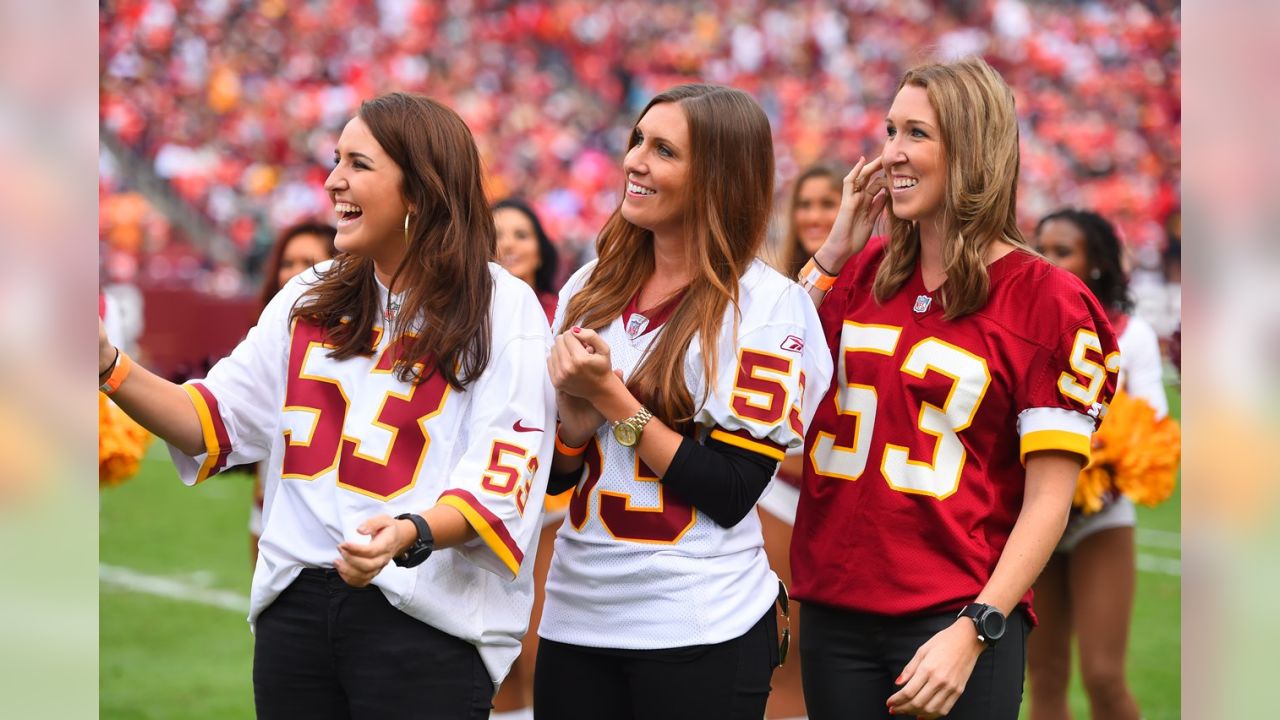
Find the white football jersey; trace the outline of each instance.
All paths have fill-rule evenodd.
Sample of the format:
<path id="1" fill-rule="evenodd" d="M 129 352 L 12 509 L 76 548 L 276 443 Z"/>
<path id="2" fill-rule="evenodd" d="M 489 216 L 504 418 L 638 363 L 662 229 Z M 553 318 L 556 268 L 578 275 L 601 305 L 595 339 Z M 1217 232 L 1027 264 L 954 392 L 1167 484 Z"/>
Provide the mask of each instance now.
<path id="1" fill-rule="evenodd" d="M 302 273 L 277 294 L 243 342 L 204 379 L 184 385 L 199 413 L 206 438 L 207 454 L 191 458 L 169 447 L 184 483 L 196 484 L 228 466 L 265 461 L 264 527 L 251 591 L 250 623 L 284 590 L 304 567 L 332 567 L 342 540 L 360 538 L 355 529 L 369 517 L 422 511 L 442 502 L 460 510 L 480 536 L 467 544 L 434 553 L 426 562 L 411 570 L 388 564 L 373 581 L 395 607 L 432 626 L 476 645 L 495 683 L 500 683 L 520 649 L 532 605 L 532 554 L 536 549 L 554 429 L 554 394 L 544 362 L 551 338 L 543 311 L 529 286 L 490 262 L 494 285 L 491 313 L 491 354 L 488 368 L 464 392 L 454 391 L 438 374 L 416 386 L 400 381 L 391 370 L 400 345 L 378 326 L 373 355 L 340 360 L 329 358 L 318 326 L 288 319 L 294 303 L 317 277 L 314 270 Z M 380 286 L 382 308 L 386 307 L 388 291 Z"/>
<path id="2" fill-rule="evenodd" d="M 752 511 L 733 528 L 724 528 L 694 508 L 674 498 L 632 449 L 618 444 L 606 422 L 589 445 L 585 467 L 556 540 L 539 632 L 544 639 L 584 646 L 630 649 L 658 649 L 717 643 L 741 636 L 760 619 L 777 597 L 777 578 L 766 560 L 758 515 Z M 708 436 L 780 460 L 786 449 L 802 445 L 805 424 L 831 381 L 832 362 L 812 301 L 798 285 L 756 260 L 740 280 L 740 315 L 735 333 L 734 307 L 727 309 L 719 338 L 717 376 L 709 382 L 703 372 L 701 345 L 696 337 L 685 359 L 685 378 L 696 403 L 705 398 L 695 417 L 700 441 Z M 610 348 L 613 364 L 629 378 L 664 328 L 646 332 L 647 321 L 632 314 L 630 326 L 620 317 L 599 332 Z M 562 290 L 554 328 L 560 328 L 568 301 L 584 284 L 595 266 L 594 261 L 575 274 Z"/>
<path id="3" fill-rule="evenodd" d="M 1132 396 L 1144 399 L 1155 409 L 1157 419 L 1163 418 L 1168 412 L 1167 399 L 1163 382 L 1163 362 L 1156 333 L 1152 326 L 1137 315 L 1130 315 L 1116 341 L 1120 350 L 1120 370 L 1118 385 Z"/>

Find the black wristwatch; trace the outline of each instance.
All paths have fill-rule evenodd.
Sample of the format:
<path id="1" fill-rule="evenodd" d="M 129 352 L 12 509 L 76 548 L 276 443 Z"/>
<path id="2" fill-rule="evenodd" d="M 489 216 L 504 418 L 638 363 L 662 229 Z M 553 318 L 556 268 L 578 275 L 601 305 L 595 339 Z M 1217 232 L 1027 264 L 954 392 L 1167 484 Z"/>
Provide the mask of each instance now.
<path id="1" fill-rule="evenodd" d="M 1004 635 L 1006 627 L 1006 618 L 999 610 L 992 606 L 979 603 L 975 603 L 965 606 L 956 617 L 968 617 L 973 621 L 978 635 L 978 639 L 990 647 L 995 645 Z"/>
<path id="2" fill-rule="evenodd" d="M 416 513 L 405 513 L 394 518 L 398 520 L 410 520 L 417 529 L 418 537 L 403 553 L 392 558 L 394 562 L 398 567 L 410 568 L 418 566 L 430 556 L 434 549 L 434 539 L 429 525 L 421 515 Z"/>

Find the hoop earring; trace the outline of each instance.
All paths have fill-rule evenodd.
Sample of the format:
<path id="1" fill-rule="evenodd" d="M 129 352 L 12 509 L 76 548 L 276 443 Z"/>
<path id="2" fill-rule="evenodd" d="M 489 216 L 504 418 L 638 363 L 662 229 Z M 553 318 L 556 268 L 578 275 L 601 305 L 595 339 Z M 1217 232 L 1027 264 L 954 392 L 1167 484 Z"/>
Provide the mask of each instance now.
<path id="1" fill-rule="evenodd" d="M 1090 270 L 1089 275 L 1090 279 L 1096 280 L 1100 279 L 1102 275 L 1101 269 L 1095 267 Z"/>
<path id="2" fill-rule="evenodd" d="M 404 236 L 406 248 L 410 245 L 409 231 L 411 213 L 407 212 L 405 216 L 404 225 Z"/>

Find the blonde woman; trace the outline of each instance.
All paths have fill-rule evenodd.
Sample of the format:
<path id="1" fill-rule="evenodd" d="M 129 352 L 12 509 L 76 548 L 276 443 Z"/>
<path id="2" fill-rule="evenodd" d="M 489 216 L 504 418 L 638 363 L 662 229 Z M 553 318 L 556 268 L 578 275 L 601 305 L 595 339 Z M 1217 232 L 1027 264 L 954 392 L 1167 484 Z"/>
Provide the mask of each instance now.
<path id="1" fill-rule="evenodd" d="M 906 73 L 886 118 L 886 141 L 880 157 L 858 163 L 845 179 L 840 218 L 805 274 L 839 369 L 807 432 L 804 478 L 792 549 L 794 594 L 805 603 L 803 642 L 805 696 L 810 718 L 911 716 L 1015 720 L 1020 708 L 1027 634 L 1032 624 L 1030 588 L 1063 531 L 1079 471 L 1089 458 L 1091 434 L 1114 390 L 1119 353 L 1105 312 L 1082 282 L 1031 251 L 1014 223 L 1019 154 L 1013 94 L 998 73 L 978 58 L 917 67 Z M 869 239 L 876 220 L 888 207 L 888 238 Z"/>

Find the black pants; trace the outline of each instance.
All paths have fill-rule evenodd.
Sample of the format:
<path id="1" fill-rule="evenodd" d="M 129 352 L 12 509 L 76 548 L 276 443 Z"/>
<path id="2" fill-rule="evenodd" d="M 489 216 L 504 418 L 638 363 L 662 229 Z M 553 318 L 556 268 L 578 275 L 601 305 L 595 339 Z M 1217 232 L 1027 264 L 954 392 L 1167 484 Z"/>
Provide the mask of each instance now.
<path id="1" fill-rule="evenodd" d="M 352 588 L 333 570 L 306 569 L 257 619 L 253 675 L 257 716 L 263 720 L 339 720 L 371 718 L 467 720 L 488 718 L 494 687 L 475 646 L 419 621 L 392 607 L 377 587 Z"/>
<path id="2" fill-rule="evenodd" d="M 805 703 L 811 720 L 894 718 L 888 712 L 885 701 L 901 688 L 893 683 L 924 642 L 955 621 L 955 613 L 925 616 L 893 617 L 845 611 L 806 602 L 801 620 L 800 646 Z M 1005 634 L 995 647 L 985 650 L 979 657 L 965 689 L 947 718 L 966 720 L 1017 720 L 1021 701 L 1026 657 L 1026 638 L 1031 626 L 1023 610 L 1017 610 L 1009 617 Z"/>
<path id="3" fill-rule="evenodd" d="M 718 644 L 656 650 L 599 649 L 542 640 L 539 645 L 535 673 L 534 713 L 537 720 L 705 720 L 709 718 L 728 720 L 760 720 L 764 715 L 773 670 L 778 664 L 777 620 L 773 606 L 751 629 L 738 638 Z"/>

